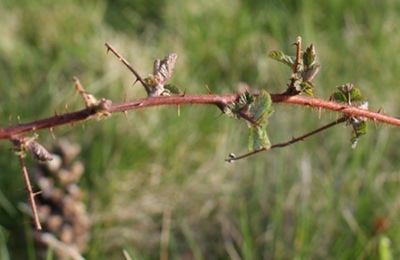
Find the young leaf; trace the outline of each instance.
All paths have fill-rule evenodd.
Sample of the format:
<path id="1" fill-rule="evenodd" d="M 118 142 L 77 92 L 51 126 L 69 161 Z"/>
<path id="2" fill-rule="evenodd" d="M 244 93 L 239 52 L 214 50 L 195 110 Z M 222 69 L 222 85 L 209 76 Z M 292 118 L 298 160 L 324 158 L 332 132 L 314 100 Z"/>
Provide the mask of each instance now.
<path id="1" fill-rule="evenodd" d="M 253 103 L 250 108 L 250 117 L 261 126 L 264 127 L 267 125 L 267 119 L 269 116 L 273 111 L 270 107 L 272 103 L 271 97 L 270 96 L 266 91 L 262 90 Z"/>
<path id="2" fill-rule="evenodd" d="M 159 86 L 164 86 L 170 78 L 174 69 L 177 57 L 177 54 L 173 53 L 164 58 L 164 59 L 160 61 L 159 59 L 155 60 L 153 67 L 153 73 L 155 81 L 157 82 Z"/>
<path id="3" fill-rule="evenodd" d="M 176 85 L 172 84 L 168 84 L 164 86 L 165 90 L 169 91 L 172 95 L 173 94 L 179 95 L 183 93 Z"/>
<path id="4" fill-rule="evenodd" d="M 361 136 L 366 134 L 367 130 L 367 122 L 365 121 L 363 121 L 359 123 L 355 125 L 356 124 L 353 124 L 353 128 L 354 130 L 352 134 L 351 143 L 352 145 L 350 146 L 354 149 L 356 147 L 358 140 Z"/>
<path id="5" fill-rule="evenodd" d="M 293 70 L 295 66 L 295 57 L 284 54 L 283 52 L 278 50 L 274 50 L 269 53 L 269 57 L 273 59 L 283 63 L 287 65 Z"/>
<path id="6" fill-rule="evenodd" d="M 350 97 L 351 101 L 359 101 L 363 100 L 363 96 L 361 95 L 361 91 L 357 88 L 352 88 L 350 91 Z"/>
<path id="7" fill-rule="evenodd" d="M 311 82 L 319 71 L 320 66 L 318 65 L 314 65 L 313 67 L 309 67 L 304 70 L 301 74 L 303 82 Z"/>
<path id="8" fill-rule="evenodd" d="M 314 67 L 315 65 L 319 66 L 317 62 L 316 61 L 316 54 L 315 49 L 313 44 L 311 44 L 306 50 L 303 55 L 303 63 L 306 69 L 309 68 Z"/>
<path id="9" fill-rule="evenodd" d="M 331 95 L 331 99 L 336 102 L 341 103 L 347 103 L 347 99 L 346 95 L 342 92 L 341 91 L 337 91 L 335 92 Z"/>
<path id="10" fill-rule="evenodd" d="M 334 101 L 341 103 L 345 103 L 350 104 L 354 101 L 361 101 L 365 98 L 361 95 L 361 91 L 357 88 L 354 88 L 353 84 L 349 83 L 346 84 L 338 87 L 337 86 L 338 91 L 334 92 L 331 97 Z"/>
<path id="11" fill-rule="evenodd" d="M 309 82 L 301 82 L 299 85 L 299 91 L 300 91 L 311 97 L 314 97 L 313 89 L 314 87 L 313 83 Z"/>
<path id="12" fill-rule="evenodd" d="M 263 148 L 268 149 L 272 146 L 269 139 L 265 128 L 264 127 L 256 126 L 250 126 L 249 131 L 249 138 L 248 147 L 249 151 L 251 151 L 258 150 Z"/>
<path id="13" fill-rule="evenodd" d="M 254 102 L 251 106 L 249 112 L 250 116 L 257 125 L 252 124 L 248 123 L 249 129 L 249 138 L 248 147 L 249 151 L 258 150 L 262 148 L 269 149 L 271 145 L 268 137 L 266 129 L 265 129 L 268 122 L 268 117 L 272 114 L 273 110 L 270 107 L 272 103 L 271 97 L 266 91 L 262 90 L 256 98 Z"/>
<path id="14" fill-rule="evenodd" d="M 234 102 L 229 105 L 225 107 L 224 112 L 227 115 L 232 118 L 237 119 L 243 118 L 244 115 L 246 115 L 246 120 L 251 119 L 249 120 L 255 122 L 249 117 L 248 116 L 248 112 L 250 105 L 254 102 L 254 98 L 252 94 L 248 92 L 244 92 L 244 93 L 240 95 L 239 100 Z"/>

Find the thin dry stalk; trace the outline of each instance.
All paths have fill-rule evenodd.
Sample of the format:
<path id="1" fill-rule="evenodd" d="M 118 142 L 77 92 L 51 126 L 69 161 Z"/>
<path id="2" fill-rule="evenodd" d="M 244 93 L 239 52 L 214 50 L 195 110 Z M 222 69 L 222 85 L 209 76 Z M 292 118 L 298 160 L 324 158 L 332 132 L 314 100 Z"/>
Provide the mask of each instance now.
<path id="1" fill-rule="evenodd" d="M 42 229 L 38 215 L 35 200 L 35 193 L 33 193 L 33 192 L 29 177 L 26 167 L 24 163 L 23 156 L 24 155 L 20 154 L 18 156 L 20 164 L 21 171 L 22 171 L 25 183 L 28 193 L 28 197 L 30 205 L 32 210 L 32 214 L 34 222 L 35 228 L 38 230 L 42 230 Z"/>

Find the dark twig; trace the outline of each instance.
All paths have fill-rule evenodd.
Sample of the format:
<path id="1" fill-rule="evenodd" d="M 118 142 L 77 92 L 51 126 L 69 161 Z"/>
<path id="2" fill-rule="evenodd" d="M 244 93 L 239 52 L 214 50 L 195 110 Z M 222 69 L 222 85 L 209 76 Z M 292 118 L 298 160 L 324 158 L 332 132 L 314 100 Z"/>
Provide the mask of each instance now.
<path id="1" fill-rule="evenodd" d="M 111 51 L 129 70 L 135 75 L 137 81 L 140 81 L 149 96 L 151 94 L 151 90 L 150 89 L 143 79 L 139 74 L 129 63 L 129 62 L 124 59 L 110 44 L 106 42 L 105 44 L 107 48 L 107 51 Z"/>
<path id="2" fill-rule="evenodd" d="M 330 123 L 310 132 L 301 136 L 297 138 L 292 138 L 292 140 L 285 142 L 276 144 L 271 146 L 269 149 L 278 148 L 284 147 L 305 139 L 306 138 L 318 133 L 338 124 L 345 122 L 347 119 L 347 117 L 342 117 Z M 255 150 L 247 153 L 240 156 L 230 156 L 230 158 L 225 160 L 225 161 L 230 162 L 237 160 L 239 160 L 258 153 L 264 151 L 269 150 L 265 148 L 260 148 L 262 149 Z"/>
<path id="3" fill-rule="evenodd" d="M 23 175 L 25 183 L 28 193 L 29 202 L 32 210 L 32 214 L 34 221 L 35 227 L 37 230 L 41 230 L 42 229 L 38 215 L 35 200 L 35 193 L 33 193 L 33 192 L 26 167 L 24 163 L 23 156 L 22 154 L 18 154 L 17 156 L 18 156 L 20 164 L 21 171 L 23 172 Z"/>

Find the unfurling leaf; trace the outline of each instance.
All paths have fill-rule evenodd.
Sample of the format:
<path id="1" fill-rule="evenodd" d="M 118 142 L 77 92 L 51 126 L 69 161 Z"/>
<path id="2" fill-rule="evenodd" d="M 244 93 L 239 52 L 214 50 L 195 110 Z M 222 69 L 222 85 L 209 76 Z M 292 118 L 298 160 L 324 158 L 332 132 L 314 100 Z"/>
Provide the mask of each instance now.
<path id="1" fill-rule="evenodd" d="M 356 127 L 353 123 L 353 128 L 354 130 L 352 134 L 351 143 L 351 147 L 354 148 L 355 148 L 357 144 L 359 139 L 361 136 L 366 134 L 367 130 L 367 122 L 365 121 L 363 121 L 356 125 Z"/>
<path id="2" fill-rule="evenodd" d="M 358 88 L 354 88 L 350 90 L 350 97 L 351 101 L 359 101 L 363 100 L 363 95 L 362 97 L 361 92 Z"/>
<path id="3" fill-rule="evenodd" d="M 154 80 L 159 84 L 157 85 L 163 86 L 167 83 L 171 76 L 176 62 L 177 56 L 177 54 L 173 53 L 164 58 L 163 60 L 155 60 L 154 64 L 153 69 Z"/>
<path id="4" fill-rule="evenodd" d="M 250 107 L 249 116 L 257 125 L 248 123 L 249 129 L 249 138 L 248 147 L 249 151 L 252 151 L 262 149 L 269 149 L 271 145 L 267 133 L 266 128 L 268 121 L 268 117 L 272 114 L 273 110 L 271 108 L 272 101 L 270 95 L 266 91 L 262 90 L 256 98 L 254 102 Z"/>
<path id="5" fill-rule="evenodd" d="M 347 84 L 337 87 L 338 91 L 334 92 L 331 96 L 331 99 L 339 103 L 346 103 L 350 106 L 352 102 L 356 101 L 360 101 L 364 100 L 364 98 L 361 93 L 361 92 L 358 88 L 354 88 L 354 84 L 348 83 Z"/>
<path id="6" fill-rule="evenodd" d="M 262 127 L 266 127 L 267 123 L 267 119 L 269 116 L 273 111 L 270 107 L 272 103 L 271 97 L 270 96 L 266 91 L 262 90 L 258 96 L 256 98 L 253 104 L 250 106 L 249 117 L 253 119 L 256 123 Z"/>
<path id="7" fill-rule="evenodd" d="M 282 51 L 276 50 L 269 52 L 269 57 L 273 59 L 283 63 L 287 65 L 293 70 L 295 66 L 295 62 L 296 58 L 293 56 L 291 56 L 284 54 Z"/>
<path id="8" fill-rule="evenodd" d="M 249 129 L 249 140 L 248 147 L 249 151 L 252 151 L 262 149 L 269 149 L 271 146 L 266 130 L 264 127 L 256 126 L 250 126 Z"/>
<path id="9" fill-rule="evenodd" d="M 313 88 L 314 90 L 314 84 L 311 82 L 301 82 L 298 86 L 299 89 L 298 90 L 307 95 L 311 97 L 314 97 Z"/>
<path id="10" fill-rule="evenodd" d="M 258 95 L 254 96 L 250 93 L 246 92 L 240 95 L 237 101 L 233 102 L 229 105 L 225 107 L 224 113 L 229 116 L 233 118 L 238 119 L 242 118 L 246 120 L 249 128 L 249 138 L 248 147 L 250 151 L 262 149 L 269 149 L 271 145 L 267 134 L 266 127 L 268 121 L 268 117 L 272 114 L 273 110 L 271 108 L 272 101 L 270 95 L 266 91 L 262 90 Z"/>
<path id="11" fill-rule="evenodd" d="M 316 54 L 315 49 L 313 44 L 311 44 L 306 50 L 303 55 L 303 63 L 306 68 L 309 68 L 314 66 L 317 65 L 316 58 Z"/>
<path id="12" fill-rule="evenodd" d="M 302 78 L 303 82 L 311 82 L 319 71 L 320 66 L 318 64 L 317 66 L 311 67 L 310 67 L 306 69 L 302 72 L 301 73 Z"/>
<path id="13" fill-rule="evenodd" d="M 164 88 L 166 84 L 171 77 L 173 72 L 177 57 L 177 54 L 173 53 L 164 58 L 161 62 L 159 59 L 155 60 L 153 67 L 153 74 L 148 77 L 144 79 L 145 83 L 147 84 L 151 91 L 149 96 L 167 96 L 171 93 Z"/>
<path id="14" fill-rule="evenodd" d="M 352 145 L 352 148 L 355 148 L 357 144 L 358 140 L 361 136 L 366 134 L 367 130 L 367 123 L 366 118 L 361 116 L 356 116 L 358 117 L 351 117 L 350 119 L 350 123 L 353 127 L 354 132 L 353 130 L 351 141 Z M 368 109 L 368 102 L 364 101 L 366 102 L 362 102 L 358 107 L 358 108 L 363 109 Z"/>
<path id="15" fill-rule="evenodd" d="M 254 98 L 252 94 L 248 92 L 244 92 L 244 93 L 240 95 L 238 101 L 234 101 L 229 105 L 225 107 L 224 112 L 227 115 L 232 118 L 237 119 L 243 118 L 247 120 L 251 120 L 248 115 L 248 111 L 250 107 L 250 105 L 254 102 Z"/>
<path id="16" fill-rule="evenodd" d="M 318 62 L 317 63 L 317 58 L 314 46 L 312 43 L 306 50 L 303 55 L 303 66 L 302 71 L 301 73 L 303 82 L 311 82 L 319 71 L 320 66 Z"/>
<path id="17" fill-rule="evenodd" d="M 172 94 L 174 94 L 179 95 L 183 93 L 176 85 L 172 84 L 168 84 L 164 86 L 165 90 Z"/>
<path id="18" fill-rule="evenodd" d="M 337 91 L 332 94 L 330 99 L 336 102 L 341 103 L 347 103 L 347 99 L 346 95 L 343 92 Z"/>

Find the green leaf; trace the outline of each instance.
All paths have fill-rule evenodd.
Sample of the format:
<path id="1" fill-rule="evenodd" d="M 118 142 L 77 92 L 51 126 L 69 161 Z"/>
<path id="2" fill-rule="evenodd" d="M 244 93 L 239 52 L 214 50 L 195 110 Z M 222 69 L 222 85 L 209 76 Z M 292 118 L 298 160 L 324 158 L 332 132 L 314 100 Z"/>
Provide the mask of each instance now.
<path id="1" fill-rule="evenodd" d="M 243 118 L 243 115 L 252 120 L 250 117 L 248 117 L 248 112 L 250 105 L 254 102 L 254 98 L 252 94 L 248 92 L 244 92 L 246 93 L 241 94 L 238 101 L 235 101 L 225 107 L 224 112 L 227 115 L 232 118 L 237 119 Z"/>
<path id="2" fill-rule="evenodd" d="M 350 97 L 351 101 L 359 101 L 363 100 L 363 96 L 361 95 L 361 91 L 357 88 L 352 88 L 350 91 Z"/>
<path id="3" fill-rule="evenodd" d="M 174 94 L 179 95 L 183 93 L 176 85 L 172 84 L 168 84 L 163 87 L 171 93 Z"/>
<path id="4" fill-rule="evenodd" d="M 333 100 L 339 103 L 347 103 L 347 99 L 346 95 L 342 92 L 341 91 L 337 91 L 333 93 L 331 97 Z"/>
<path id="5" fill-rule="evenodd" d="M 353 124 L 354 132 L 353 130 L 351 141 L 351 147 L 354 149 L 356 146 L 360 137 L 363 135 L 365 135 L 367 131 L 367 121 L 364 121 L 357 124 Z"/>
<path id="6" fill-rule="evenodd" d="M 319 64 L 316 63 L 316 54 L 315 49 L 313 44 L 311 44 L 306 50 L 303 54 L 303 62 L 305 69 L 312 67 Z"/>
<path id="7" fill-rule="evenodd" d="M 269 57 L 273 59 L 283 63 L 287 65 L 292 69 L 294 69 L 295 65 L 295 57 L 284 54 L 283 52 L 278 50 L 274 50 L 269 53 Z"/>
<path id="8" fill-rule="evenodd" d="M 223 113 L 228 116 L 235 119 L 240 119 L 240 115 L 238 115 L 237 110 L 238 112 L 238 107 L 234 104 L 230 105 L 229 105 L 225 107 Z"/>
<path id="9" fill-rule="evenodd" d="M 249 151 L 252 151 L 262 149 L 262 148 L 269 149 L 271 146 L 270 140 L 269 140 L 266 129 L 263 127 L 251 125 L 249 129 L 249 138 L 248 147 Z"/>
<path id="10" fill-rule="evenodd" d="M 273 110 L 271 108 L 272 101 L 270 95 L 266 91 L 262 90 L 259 95 L 255 99 L 254 104 L 251 104 L 249 113 L 250 117 L 253 121 L 257 123 L 257 125 L 252 124 L 248 122 L 249 130 L 249 140 L 248 147 L 249 151 L 258 150 L 262 148 L 269 149 L 271 145 L 267 133 L 266 128 L 268 121 L 268 117 L 272 114 Z"/>
<path id="11" fill-rule="evenodd" d="M 314 97 L 313 89 L 314 87 L 313 83 L 309 82 L 301 82 L 299 85 L 299 91 L 300 91 L 311 97 Z"/>
<path id="12" fill-rule="evenodd" d="M 261 126 L 265 127 L 267 124 L 267 119 L 269 116 L 273 111 L 270 107 L 272 103 L 271 97 L 270 97 L 269 93 L 263 90 L 261 90 L 261 91 L 250 108 L 250 116 L 255 122 Z"/>
<path id="13" fill-rule="evenodd" d="M 354 101 L 360 101 L 364 100 L 364 98 L 361 93 L 361 92 L 358 88 L 354 88 L 352 84 L 348 83 L 348 84 L 343 85 L 336 88 L 340 91 L 335 91 L 331 97 L 335 101 L 341 103 L 350 103 Z"/>

